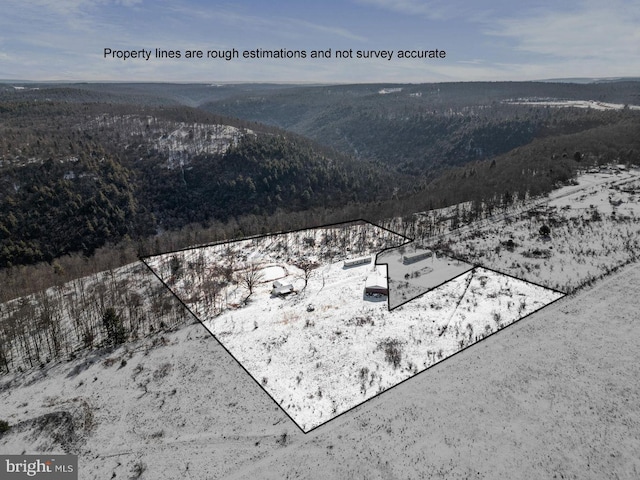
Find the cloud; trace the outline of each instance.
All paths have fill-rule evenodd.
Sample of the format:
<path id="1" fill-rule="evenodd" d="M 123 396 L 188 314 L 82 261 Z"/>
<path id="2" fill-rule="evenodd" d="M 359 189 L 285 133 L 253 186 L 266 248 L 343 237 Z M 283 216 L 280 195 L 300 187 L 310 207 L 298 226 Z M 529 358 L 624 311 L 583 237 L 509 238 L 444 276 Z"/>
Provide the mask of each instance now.
<path id="1" fill-rule="evenodd" d="M 16 30 L 19 37 L 26 38 L 30 35 L 36 35 L 46 30 L 53 33 L 67 29 L 83 33 L 88 35 L 97 32 L 100 27 L 104 26 L 104 22 L 100 20 L 102 9 L 113 6 L 123 9 L 131 8 L 143 3 L 143 0 L 31 0 L 27 2 L 16 0 L 3 0 L 3 14 L 0 18 L 0 29 L 22 27 Z"/>
<path id="2" fill-rule="evenodd" d="M 65 16 L 71 16 L 80 14 L 91 10 L 100 7 L 112 5 L 118 5 L 126 7 L 130 7 L 141 4 L 144 0 L 31 0 L 27 2 L 12 0 L 5 0 L 5 4 L 12 8 L 23 9 L 27 8 L 40 10 L 40 14 L 46 14 L 42 10 Z"/>
<path id="3" fill-rule="evenodd" d="M 453 15 L 455 10 L 450 3 L 436 0 L 432 1 L 412 0 L 356 0 L 356 4 L 369 5 L 404 14 L 411 15 L 419 15 L 434 20 L 444 19 Z"/>
<path id="4" fill-rule="evenodd" d="M 199 22 L 206 20 L 226 25 L 237 25 L 245 29 L 263 29 L 273 36 L 280 35 L 290 37 L 307 38 L 311 31 L 324 35 L 328 35 L 363 42 L 368 39 L 352 32 L 348 29 L 331 25 L 331 26 L 292 17 L 282 16 L 253 15 L 226 9 L 199 9 L 189 5 L 182 5 L 177 3 L 167 7 L 168 12 Z"/>
<path id="5" fill-rule="evenodd" d="M 546 12 L 535 15 L 497 20 L 492 28 L 486 29 L 485 34 L 508 38 L 515 41 L 515 49 L 521 52 L 527 52 L 562 59 L 607 63 L 640 64 L 640 6 L 635 2 L 611 1 L 605 4 L 597 4 L 588 2 L 577 10 L 564 12 Z"/>
<path id="6" fill-rule="evenodd" d="M 307 21 L 292 19 L 286 19 L 293 25 L 317 31 L 318 33 L 331 35 L 362 42 L 366 42 L 367 38 L 353 33 L 346 29 L 338 27 L 330 27 L 323 25 L 315 24 Z"/>

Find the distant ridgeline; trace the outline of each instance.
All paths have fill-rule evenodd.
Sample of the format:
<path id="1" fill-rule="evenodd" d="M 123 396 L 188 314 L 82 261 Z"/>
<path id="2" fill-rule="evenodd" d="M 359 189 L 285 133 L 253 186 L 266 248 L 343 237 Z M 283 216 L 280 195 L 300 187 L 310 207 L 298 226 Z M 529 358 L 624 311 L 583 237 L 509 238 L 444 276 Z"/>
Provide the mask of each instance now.
<path id="1" fill-rule="evenodd" d="M 290 229 L 364 217 L 373 221 L 472 200 L 479 215 L 483 206 L 501 205 L 519 196 L 542 194 L 571 179 L 577 169 L 604 162 L 640 163 L 640 111 L 629 109 L 606 111 L 572 108 L 549 108 L 507 102 L 525 98 L 596 98 L 610 103 L 631 100 L 639 82 L 588 85 L 525 83 L 366 85 L 311 87 L 272 85 L 184 85 L 156 84 L 0 85 L 0 268 L 44 262 L 75 252 L 90 256 L 96 249 L 125 240 L 139 243 L 148 255 L 154 247 L 148 245 L 180 229 L 205 229 L 212 225 L 228 225 L 224 233 L 232 236 Z"/>
<path id="2" fill-rule="evenodd" d="M 436 174 L 449 167 L 492 158 L 545 136 L 573 133 L 619 121 L 621 115 L 634 112 L 604 112 L 575 108 L 547 108 L 526 103 L 535 100 L 594 100 L 614 104 L 640 104 L 640 81 L 582 84 L 535 82 L 479 82 L 406 85 L 391 84 L 291 87 L 260 95 L 232 94 L 201 105 L 204 110 L 269 124 L 290 130 L 365 160 L 379 160 L 395 170 L 415 175 Z"/>

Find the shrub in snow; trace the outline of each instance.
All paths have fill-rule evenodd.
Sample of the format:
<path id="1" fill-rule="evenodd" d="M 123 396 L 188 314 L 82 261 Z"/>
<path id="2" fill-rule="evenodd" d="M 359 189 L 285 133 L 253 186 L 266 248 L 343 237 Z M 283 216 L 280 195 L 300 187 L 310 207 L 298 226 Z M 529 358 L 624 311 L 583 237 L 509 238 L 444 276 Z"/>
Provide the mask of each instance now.
<path id="1" fill-rule="evenodd" d="M 0 420 L 0 437 L 5 433 L 9 431 L 11 427 L 10 426 L 8 422 L 4 420 Z"/>
<path id="2" fill-rule="evenodd" d="M 385 354 L 385 359 L 388 363 L 392 365 L 394 369 L 399 368 L 402 358 L 402 344 L 399 340 L 395 339 L 389 339 L 389 338 L 379 342 L 377 346 L 376 351 L 382 350 Z"/>

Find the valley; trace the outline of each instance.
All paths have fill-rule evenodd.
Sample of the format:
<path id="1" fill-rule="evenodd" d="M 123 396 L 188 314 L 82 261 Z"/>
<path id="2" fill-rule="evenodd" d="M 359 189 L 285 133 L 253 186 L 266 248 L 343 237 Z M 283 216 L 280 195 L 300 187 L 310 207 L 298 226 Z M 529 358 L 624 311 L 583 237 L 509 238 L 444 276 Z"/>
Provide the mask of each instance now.
<path id="1" fill-rule="evenodd" d="M 637 80 L 598 83 L 521 82 L 331 85 L 219 84 L 0 84 L 0 451 L 78 454 L 81 478 L 317 478 L 320 467 L 323 478 L 635 478 L 640 470 L 637 454 L 640 426 L 637 337 L 640 188 Z"/>

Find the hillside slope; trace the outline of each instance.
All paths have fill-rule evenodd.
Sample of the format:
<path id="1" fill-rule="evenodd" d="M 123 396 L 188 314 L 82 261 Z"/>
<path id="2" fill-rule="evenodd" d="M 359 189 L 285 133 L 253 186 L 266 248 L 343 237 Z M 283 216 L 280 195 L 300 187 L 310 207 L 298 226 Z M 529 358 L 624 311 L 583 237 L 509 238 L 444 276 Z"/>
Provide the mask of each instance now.
<path id="1" fill-rule="evenodd" d="M 324 478 L 622 478 L 637 478 L 640 468 L 637 452 L 640 439 L 640 360 L 635 339 L 640 336 L 640 324 L 636 320 L 640 299 L 628 293 L 640 290 L 640 266 L 634 263 L 591 288 L 564 299 L 468 349 L 307 435 L 301 433 L 279 409 L 198 323 L 109 351 L 103 351 L 35 371 L 3 377 L 0 386 L 1 415 L 14 427 L 0 438 L 1 452 L 78 452 L 81 479 L 125 478 L 143 472 L 142 478 L 317 478 L 320 467 Z"/>
<path id="2" fill-rule="evenodd" d="M 590 100 L 622 105 L 629 104 L 640 105 L 640 83 L 630 81 L 605 84 L 579 84 L 535 82 L 479 82 L 424 84 L 379 84 L 301 87 L 220 98 L 199 106 L 204 110 L 277 126 L 300 134 L 364 160 L 378 160 L 397 170 L 415 175 L 435 174 L 451 166 L 460 166 L 472 161 L 488 159 L 529 143 L 534 139 L 546 136 L 578 132 L 616 121 L 611 112 L 572 108 L 553 108 L 537 107 L 526 103 L 532 100 Z"/>
<path id="3" fill-rule="evenodd" d="M 279 211 L 286 213 L 317 207 L 329 208 L 358 201 L 373 201 L 388 197 L 396 186 L 408 183 L 407 179 L 370 164 L 364 164 L 305 139 L 270 127 L 208 114 L 187 107 L 163 108 L 97 103 L 84 104 L 32 101 L 0 102 L 0 268 L 43 261 L 49 261 L 76 251 L 90 256 L 96 248 L 128 238 L 138 240 L 168 229 L 176 229 L 195 222 L 225 221 L 245 215 L 269 215 Z"/>

